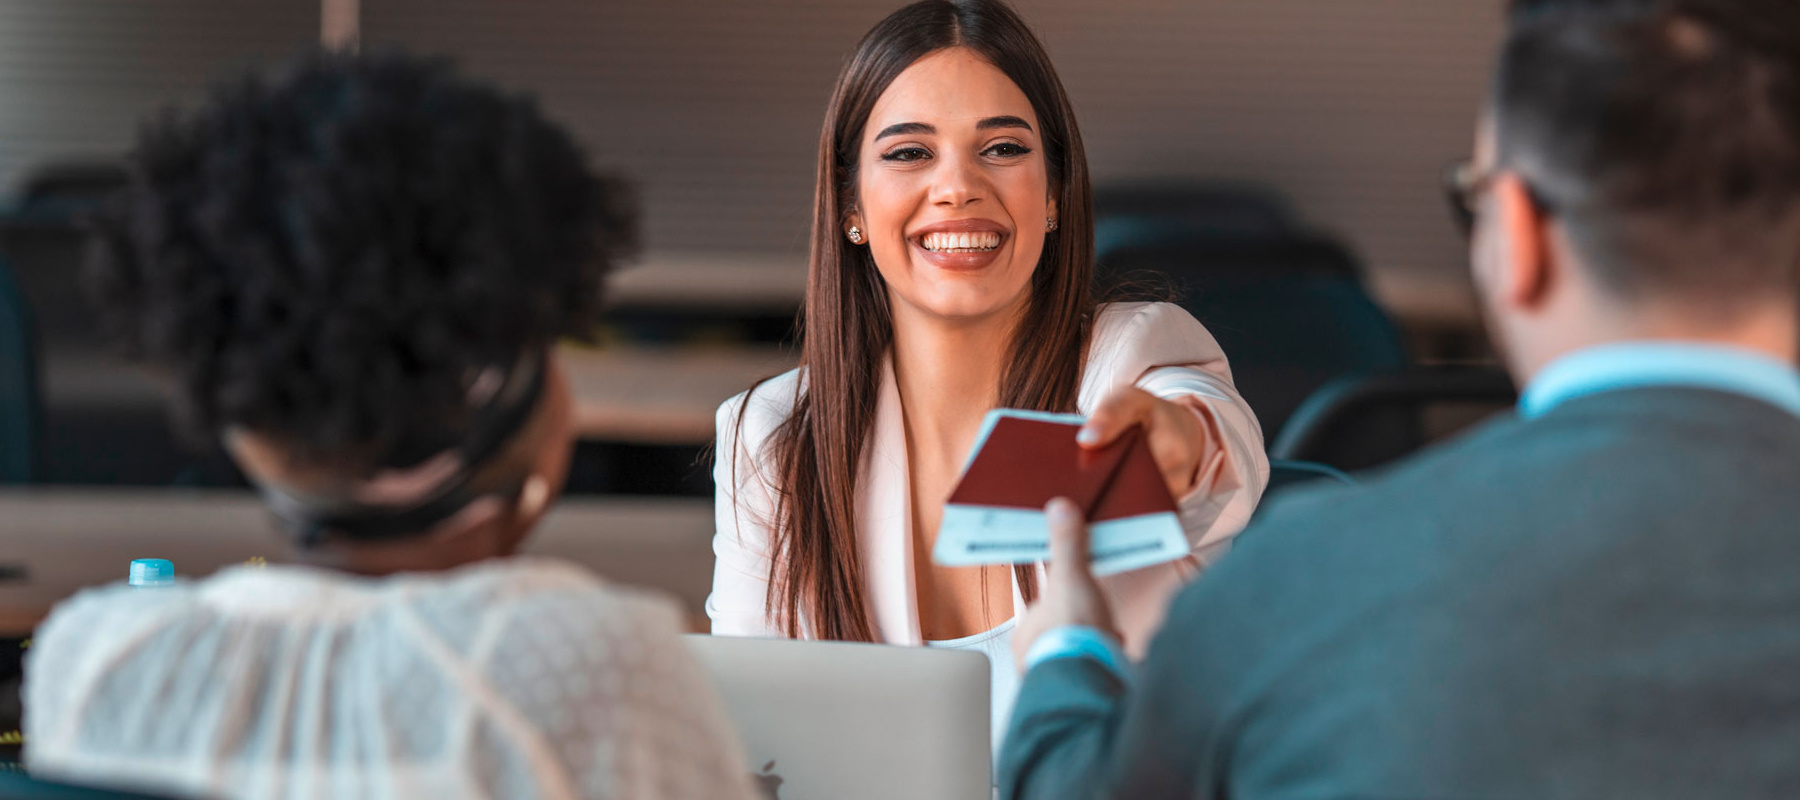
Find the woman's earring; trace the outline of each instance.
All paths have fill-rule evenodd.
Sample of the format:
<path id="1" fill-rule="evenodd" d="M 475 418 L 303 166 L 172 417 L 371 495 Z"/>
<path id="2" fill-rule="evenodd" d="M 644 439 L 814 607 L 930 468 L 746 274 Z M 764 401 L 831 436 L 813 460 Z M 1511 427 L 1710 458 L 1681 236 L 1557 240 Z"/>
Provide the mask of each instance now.
<path id="1" fill-rule="evenodd" d="M 847 232 L 847 236 L 852 243 L 859 245 L 863 243 L 863 237 L 862 233 L 858 227 L 852 225 Z"/>
<path id="2" fill-rule="evenodd" d="M 532 475 L 522 488 L 518 505 L 521 515 L 526 516 L 535 515 L 543 509 L 549 497 L 549 488 L 546 480 L 541 475 Z"/>
<path id="3" fill-rule="evenodd" d="M 1046 218 L 1047 227 L 1046 232 L 1053 232 L 1057 229 L 1058 223 L 1054 218 Z"/>

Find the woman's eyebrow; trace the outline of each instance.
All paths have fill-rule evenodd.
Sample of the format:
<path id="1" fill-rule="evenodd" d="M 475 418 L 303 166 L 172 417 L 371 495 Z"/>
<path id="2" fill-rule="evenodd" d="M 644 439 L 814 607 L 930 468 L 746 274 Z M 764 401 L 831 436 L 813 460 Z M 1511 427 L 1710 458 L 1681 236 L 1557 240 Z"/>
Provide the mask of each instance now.
<path id="1" fill-rule="evenodd" d="M 937 132 L 934 126 L 919 122 L 904 122 L 888 126 L 880 131 L 874 139 L 878 140 L 892 136 L 916 134 L 933 134 Z"/>
<path id="2" fill-rule="evenodd" d="M 930 124 L 919 122 L 904 122 L 886 126 L 874 138 L 878 140 L 894 136 L 920 134 L 937 134 L 936 128 Z M 1033 130 L 1032 126 L 1022 117 L 1007 115 L 984 118 L 977 123 L 976 130 L 988 130 L 1012 128 L 1021 128 L 1029 131 Z"/>
<path id="3" fill-rule="evenodd" d="M 1032 127 L 1025 119 L 1015 116 L 996 116 L 983 119 L 976 126 L 977 130 L 987 130 L 1007 128 L 1022 128 L 1028 131 L 1033 131 Z"/>

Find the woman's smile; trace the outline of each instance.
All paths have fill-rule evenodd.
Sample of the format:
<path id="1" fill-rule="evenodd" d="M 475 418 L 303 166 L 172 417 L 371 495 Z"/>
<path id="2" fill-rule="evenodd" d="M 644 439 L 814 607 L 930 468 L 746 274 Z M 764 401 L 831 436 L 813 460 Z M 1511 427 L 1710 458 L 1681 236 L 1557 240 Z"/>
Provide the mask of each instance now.
<path id="1" fill-rule="evenodd" d="M 920 259 L 940 269 L 956 271 L 972 271 L 986 267 L 995 262 L 1001 254 L 1003 245 L 1012 237 L 1005 227 L 993 221 L 980 219 L 964 219 L 936 223 L 916 230 L 906 238 Z"/>
<path id="2" fill-rule="evenodd" d="M 919 242 L 922 247 L 933 252 L 984 252 L 993 250 L 1000 245 L 1001 237 L 998 233 L 933 233 L 920 237 Z"/>

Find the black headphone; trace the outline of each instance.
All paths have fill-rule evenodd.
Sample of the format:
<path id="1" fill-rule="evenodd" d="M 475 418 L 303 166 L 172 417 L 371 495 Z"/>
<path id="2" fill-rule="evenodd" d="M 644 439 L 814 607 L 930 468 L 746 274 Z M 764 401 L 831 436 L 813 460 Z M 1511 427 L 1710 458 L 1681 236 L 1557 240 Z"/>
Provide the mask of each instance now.
<path id="1" fill-rule="evenodd" d="M 271 485 L 259 483 L 257 488 L 277 526 L 304 549 L 316 548 L 334 533 L 358 542 L 401 539 L 428 531 L 483 496 L 501 496 L 516 499 L 523 489 L 524 478 L 498 490 L 474 491 L 469 486 L 476 473 L 530 420 L 544 389 L 547 355 L 541 352 L 520 357 L 506 373 L 505 381 L 475 414 L 460 438 L 440 452 L 460 456 L 457 471 L 416 502 L 402 506 L 374 505 L 342 500 L 323 501 L 306 498 Z"/>

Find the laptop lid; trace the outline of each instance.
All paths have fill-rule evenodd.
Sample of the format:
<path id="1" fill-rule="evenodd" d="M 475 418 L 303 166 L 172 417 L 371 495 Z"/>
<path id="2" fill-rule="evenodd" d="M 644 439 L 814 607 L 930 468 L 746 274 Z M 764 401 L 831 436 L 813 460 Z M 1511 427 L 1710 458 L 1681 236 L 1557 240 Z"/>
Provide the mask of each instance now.
<path id="1" fill-rule="evenodd" d="M 782 800 L 920 800 L 986 800 L 991 797 L 989 665 L 980 653 L 879 645 L 688 635 L 685 641 L 716 684 L 767 797 Z"/>

